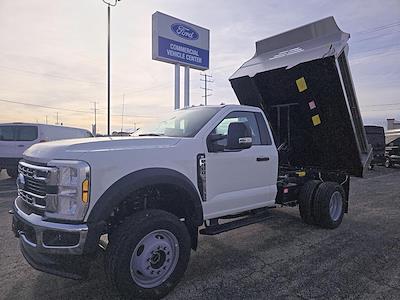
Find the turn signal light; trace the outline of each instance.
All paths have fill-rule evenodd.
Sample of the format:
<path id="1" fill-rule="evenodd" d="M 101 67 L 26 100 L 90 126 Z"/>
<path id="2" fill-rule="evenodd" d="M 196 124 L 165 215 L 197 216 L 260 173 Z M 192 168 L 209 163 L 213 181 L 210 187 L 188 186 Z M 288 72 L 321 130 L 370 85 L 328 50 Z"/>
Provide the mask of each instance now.
<path id="1" fill-rule="evenodd" d="M 89 181 L 90 180 L 86 179 L 82 182 L 82 202 L 87 203 L 89 200 Z"/>

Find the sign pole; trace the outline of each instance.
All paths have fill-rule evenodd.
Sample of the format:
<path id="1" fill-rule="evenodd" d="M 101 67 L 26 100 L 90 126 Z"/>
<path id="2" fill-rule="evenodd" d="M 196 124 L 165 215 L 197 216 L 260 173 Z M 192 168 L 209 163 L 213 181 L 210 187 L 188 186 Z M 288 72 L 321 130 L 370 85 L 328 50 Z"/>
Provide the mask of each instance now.
<path id="1" fill-rule="evenodd" d="M 110 104 L 110 5 L 108 5 L 108 48 L 107 52 L 108 60 L 107 81 L 107 100 L 108 98 L 107 105 L 107 135 L 110 136 L 110 119 L 111 121 Z"/>
<path id="2" fill-rule="evenodd" d="M 155 12 L 152 16 L 152 59 L 176 65 L 175 66 L 175 77 L 174 106 L 175 110 L 181 107 L 190 107 L 190 69 L 200 70 L 204 71 L 209 69 L 209 51 L 210 37 L 209 30 L 191 23 L 187 22 L 159 12 Z M 180 66 L 184 66 L 183 95 L 183 102 L 181 106 L 180 102 Z"/>
<path id="3" fill-rule="evenodd" d="M 184 81 L 184 107 L 189 107 L 190 105 L 190 68 L 189 66 L 185 66 Z"/>
<path id="4" fill-rule="evenodd" d="M 180 107 L 180 64 L 175 64 L 175 109 L 179 109 Z"/>

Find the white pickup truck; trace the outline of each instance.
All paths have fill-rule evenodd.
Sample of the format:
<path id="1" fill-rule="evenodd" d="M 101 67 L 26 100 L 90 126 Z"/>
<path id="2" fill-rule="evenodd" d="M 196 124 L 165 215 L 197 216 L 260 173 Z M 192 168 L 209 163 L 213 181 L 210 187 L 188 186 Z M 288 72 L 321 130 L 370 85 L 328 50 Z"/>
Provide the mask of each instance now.
<path id="1" fill-rule="evenodd" d="M 240 68 L 230 79 L 241 105 L 201 106 L 176 111 L 152 129 L 143 129 L 136 138 L 107 137 L 91 139 L 67 140 L 34 145 L 26 151 L 19 165 L 18 194 L 13 206 L 13 230 L 20 239 L 22 254 L 35 269 L 71 278 L 81 278 L 87 275 L 91 261 L 100 250 L 99 243 L 105 250 L 105 269 L 113 286 L 125 297 L 160 298 L 172 290 L 182 277 L 188 264 L 191 249 L 196 250 L 199 234 L 212 235 L 266 220 L 269 208 L 299 205 L 301 218 L 307 223 L 333 229 L 339 226 L 348 208 L 349 183 L 350 175 L 361 176 L 370 152 L 365 141 L 365 136 L 346 59 L 348 35 L 340 31 L 331 17 L 256 43 L 256 56 Z M 284 37 L 295 36 L 298 50 L 292 50 Z"/>

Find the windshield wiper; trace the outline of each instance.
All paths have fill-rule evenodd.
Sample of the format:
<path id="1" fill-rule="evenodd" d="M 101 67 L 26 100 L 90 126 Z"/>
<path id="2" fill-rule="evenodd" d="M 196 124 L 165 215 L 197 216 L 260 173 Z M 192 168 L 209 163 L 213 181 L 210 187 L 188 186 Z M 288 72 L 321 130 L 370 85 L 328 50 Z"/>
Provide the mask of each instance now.
<path id="1" fill-rule="evenodd" d="M 163 136 L 164 134 L 149 133 L 145 134 L 139 134 L 139 136 Z"/>

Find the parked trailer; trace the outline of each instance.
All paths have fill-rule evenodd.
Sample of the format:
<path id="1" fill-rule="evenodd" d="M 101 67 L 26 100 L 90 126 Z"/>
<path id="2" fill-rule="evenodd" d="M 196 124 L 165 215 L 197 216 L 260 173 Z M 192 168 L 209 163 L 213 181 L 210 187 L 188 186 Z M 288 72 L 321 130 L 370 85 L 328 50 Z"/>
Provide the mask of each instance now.
<path id="1" fill-rule="evenodd" d="M 364 126 L 365 129 L 368 142 L 371 146 L 373 150 L 373 157 L 370 163 L 369 168 L 372 169 L 377 164 L 384 165 L 386 160 L 385 155 L 385 132 L 383 127 L 381 126 L 365 125 L 367 126 Z"/>
<path id="2" fill-rule="evenodd" d="M 394 129 L 390 130 L 387 130 L 386 133 L 385 137 L 386 141 L 385 154 L 385 167 L 389 168 L 395 165 L 396 165 L 400 164 L 400 129 Z"/>

